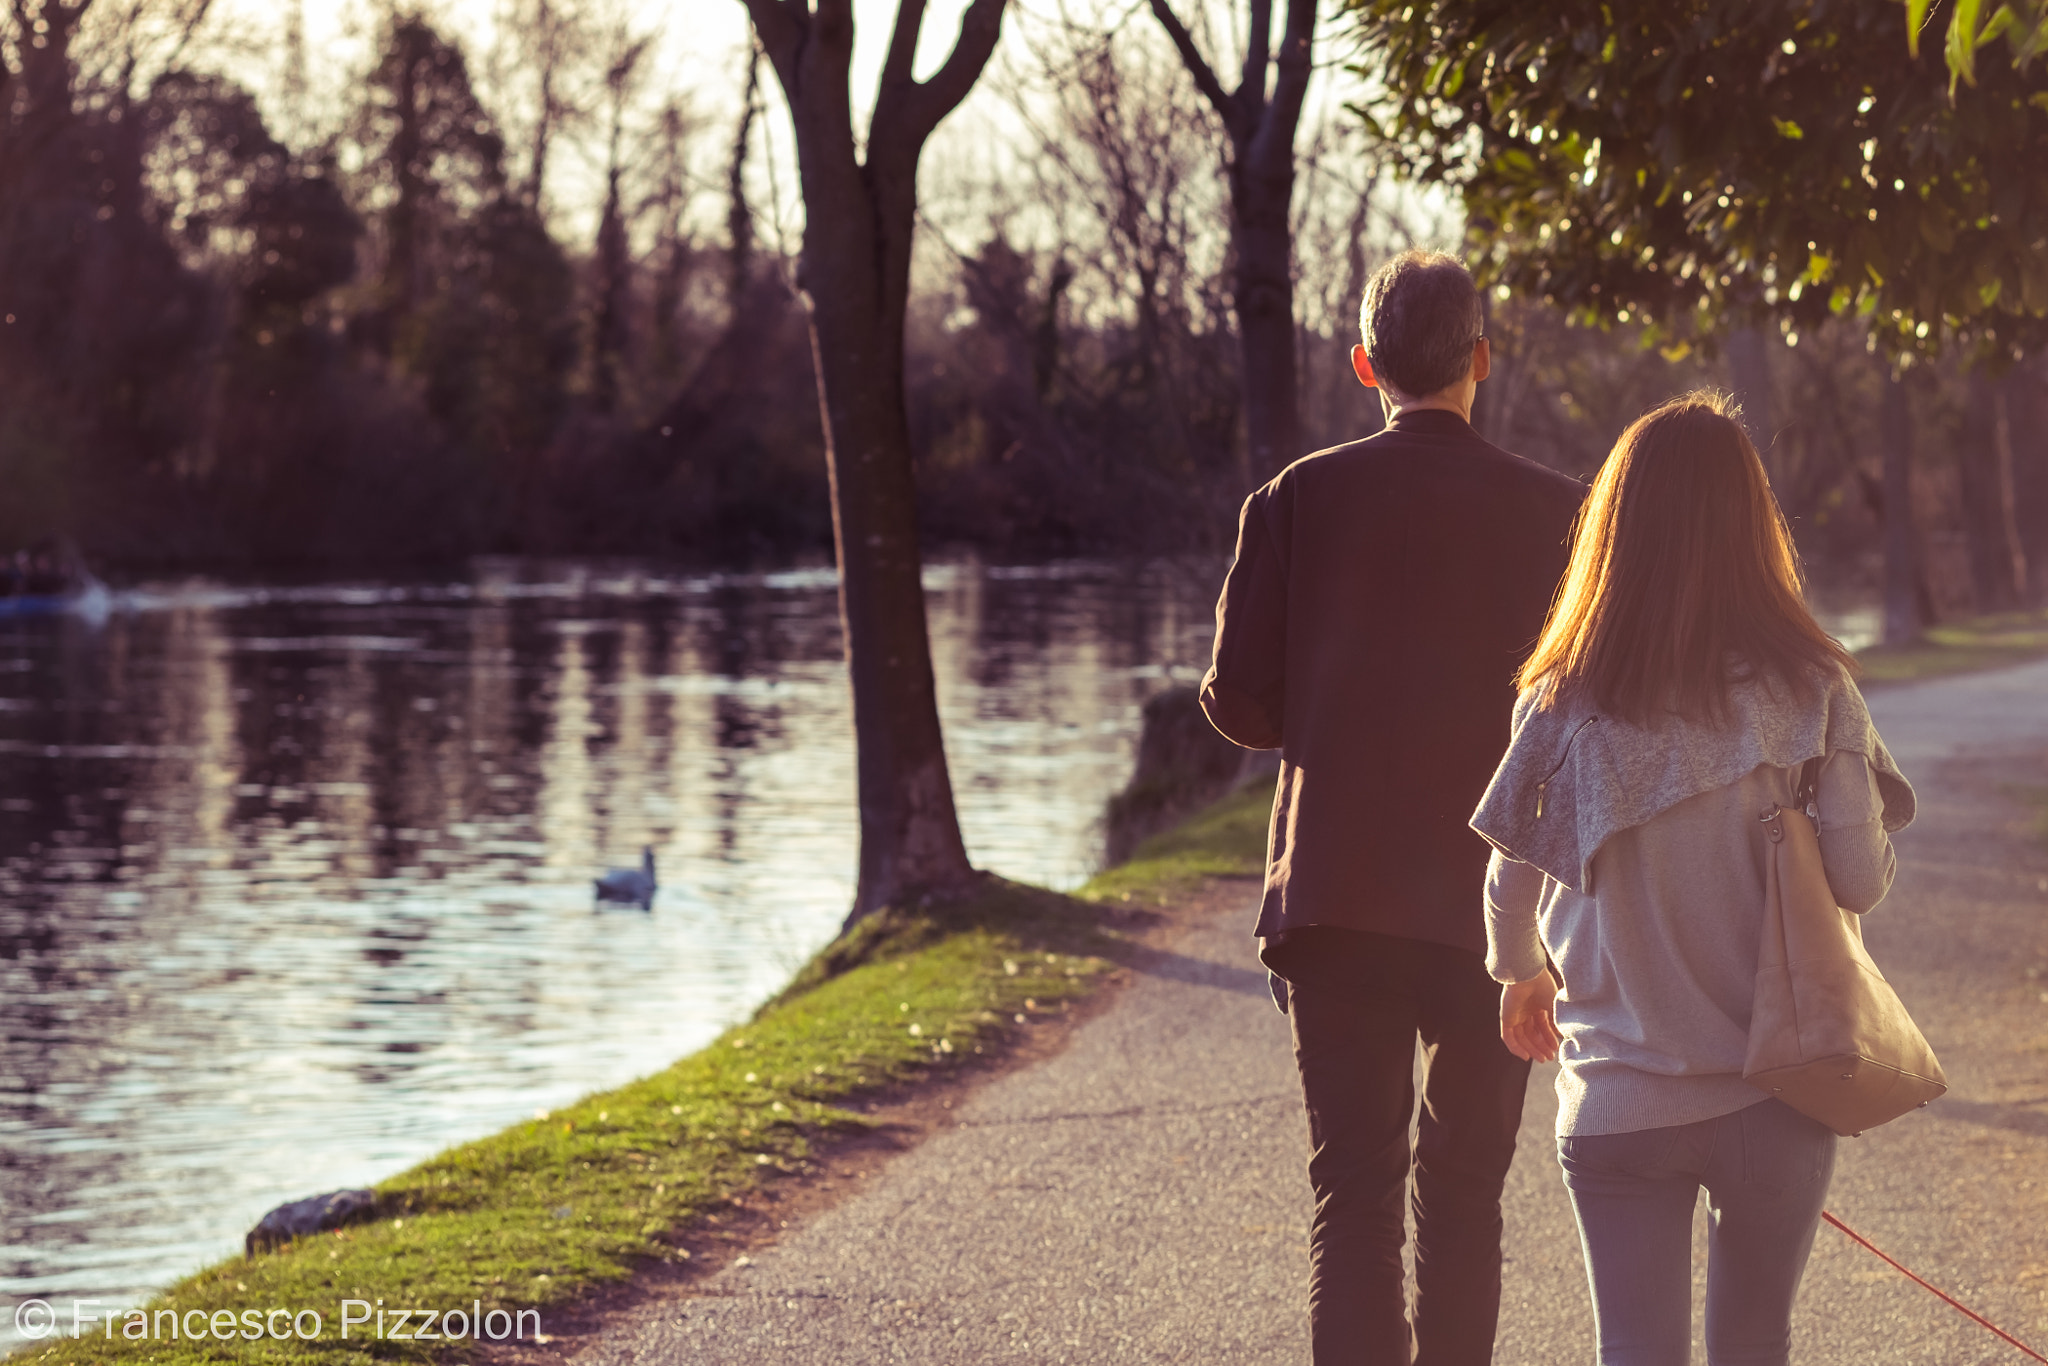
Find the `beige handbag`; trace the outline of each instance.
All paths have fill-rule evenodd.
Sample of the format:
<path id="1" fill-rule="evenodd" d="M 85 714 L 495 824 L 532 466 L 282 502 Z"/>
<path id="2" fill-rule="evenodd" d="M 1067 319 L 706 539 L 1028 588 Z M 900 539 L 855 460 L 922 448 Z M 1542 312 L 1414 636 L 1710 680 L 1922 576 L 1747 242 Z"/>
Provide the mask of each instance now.
<path id="1" fill-rule="evenodd" d="M 1854 1135 L 1926 1104 L 1947 1090 L 1944 1072 L 1928 1043 L 1865 950 L 1858 915 L 1839 908 L 1824 873 L 1815 822 L 1810 818 L 1811 783 L 1804 784 L 1794 809 L 1771 807 L 1760 815 L 1772 848 L 1766 875 L 1766 902 L 1744 1079 L 1841 1135 Z"/>

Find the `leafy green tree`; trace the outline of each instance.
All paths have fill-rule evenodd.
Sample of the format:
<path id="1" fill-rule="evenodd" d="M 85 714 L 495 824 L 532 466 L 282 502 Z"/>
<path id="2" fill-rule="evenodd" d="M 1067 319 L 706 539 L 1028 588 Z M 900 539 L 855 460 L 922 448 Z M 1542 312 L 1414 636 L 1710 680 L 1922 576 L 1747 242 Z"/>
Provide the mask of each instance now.
<path id="1" fill-rule="evenodd" d="M 193 344 L 199 399 L 187 413 L 175 468 L 184 479 L 218 497 L 227 487 L 267 488 L 278 461 L 274 441 L 249 436 L 254 408 L 304 408 L 333 373 L 336 349 L 316 300 L 353 278 L 361 226 L 326 164 L 300 161 L 270 133 L 250 91 L 221 76 L 174 68 L 155 80 L 131 119 L 141 129 L 146 215 L 211 297 Z"/>
<path id="2" fill-rule="evenodd" d="M 303 326 L 315 321 L 307 306 L 326 292 L 349 282 L 356 272 L 356 248 L 364 229 L 360 218 L 348 205 L 331 168 L 317 161 L 253 185 L 240 217 L 252 236 L 244 286 L 250 316 Z"/>
<path id="3" fill-rule="evenodd" d="M 1945 61 L 1917 48 L 1928 5 L 1834 0 L 1562 0 L 1542 7 L 1484 6 L 1465 0 L 1352 0 L 1368 69 L 1379 83 L 1360 112 L 1389 155 L 1410 174 L 1458 188 L 1467 209 L 1472 251 L 1485 274 L 1511 294 L 1543 299 L 1594 325 L 1638 323 L 1673 356 L 1724 331 L 1747 339 L 1773 322 L 1791 345 L 1833 316 L 1857 320 L 1873 349 L 1898 360 L 1950 348 L 1994 369 L 2048 344 L 2048 73 L 2032 61 L 2040 31 L 2007 5 L 1990 14 L 1958 0 Z M 1987 439 L 1970 439 L 1956 453 L 1968 504 L 1982 607 L 2007 606 L 2025 593 L 2026 572 L 2014 529 L 2011 461 Z M 1905 392 L 1893 377 L 1894 439 L 1886 443 L 1887 637 L 1903 641 L 1916 633 Z M 2013 62 L 1975 62 L 1976 50 L 2003 34 L 2012 40 Z M 2020 6 L 2038 20 L 2038 0 Z"/>
<path id="4" fill-rule="evenodd" d="M 175 472 L 189 426 L 205 315 L 203 282 L 186 269 L 152 219 L 143 180 L 143 78 L 135 74 L 135 47 L 111 51 L 84 26 L 93 0 L 16 0 L 0 13 L 0 482 L 22 503 L 42 508 L 39 533 L 82 526 L 126 487 Z"/>
<path id="5" fill-rule="evenodd" d="M 567 379 L 577 359 L 573 271 L 528 199 L 507 185 L 504 139 L 474 91 L 461 50 L 416 13 L 395 16 L 385 34 L 359 121 L 368 168 L 358 195 L 376 221 L 383 259 L 373 304 L 358 331 L 400 373 L 416 381 L 430 413 L 495 475 L 480 486 L 508 499 L 515 522 L 527 519 L 538 496 L 539 462 L 565 410 Z"/>
<path id="6" fill-rule="evenodd" d="M 376 66 L 370 73 L 359 118 L 360 136 L 370 166 L 366 196 L 378 213 L 382 241 L 381 304 L 398 327 L 433 291 L 444 245 L 454 225 L 507 193 L 503 141 L 473 90 L 463 54 L 418 13 L 395 15 L 386 31 Z"/>
<path id="7" fill-rule="evenodd" d="M 1906 5 L 1835 0 L 1562 0 L 1541 6 L 1479 5 L 1466 0 L 1352 0 L 1375 92 L 1360 109 L 1387 154 L 1412 175 L 1458 187 L 1468 211 L 1474 250 L 1490 279 L 1519 294 L 1554 301 L 1585 321 L 1644 320 L 1675 346 L 1715 325 L 1772 319 L 1792 338 L 1831 315 L 1860 316 L 1888 352 L 1929 351 L 1957 339 L 1984 356 L 2048 343 L 2048 77 L 2041 66 L 1977 63 L 1975 89 L 1952 102 L 1943 61 L 1910 52 Z"/>
<path id="8" fill-rule="evenodd" d="M 180 249 L 191 269 L 215 274 L 238 291 L 240 327 L 277 336 L 307 325 L 306 305 L 354 277 L 361 220 L 348 206 L 331 169 L 317 158 L 297 158 L 270 133 L 250 92 L 224 77 L 176 69 L 155 80 L 139 111 L 145 132 L 144 161 L 151 216 L 159 230 Z"/>

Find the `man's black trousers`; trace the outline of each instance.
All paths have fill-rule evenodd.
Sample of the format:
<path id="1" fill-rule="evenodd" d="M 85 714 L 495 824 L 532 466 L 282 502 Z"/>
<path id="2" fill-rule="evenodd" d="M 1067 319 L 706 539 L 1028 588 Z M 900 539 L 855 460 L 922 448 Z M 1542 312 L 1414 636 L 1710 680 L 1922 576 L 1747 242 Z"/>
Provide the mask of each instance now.
<path id="1" fill-rule="evenodd" d="M 1497 987 L 1479 955 L 1449 945 L 1315 925 L 1294 930 L 1267 946 L 1265 960 L 1288 984 L 1288 1010 L 1310 1128 L 1309 1177 L 1316 1198 L 1311 1238 L 1311 1323 L 1315 1366 L 1409 1366 L 1435 1366 L 1483 1366 L 1491 1361 L 1501 1290 L 1501 1193 L 1515 1146 L 1529 1069 L 1500 1043 Z M 1403 1291 L 1404 1203 L 1412 1162 L 1416 1281 L 1412 1336 Z M 1415 1116 L 1414 1056 L 1418 1035 L 1423 1045 L 1423 1104 L 1411 1154 L 1410 1135 Z"/>

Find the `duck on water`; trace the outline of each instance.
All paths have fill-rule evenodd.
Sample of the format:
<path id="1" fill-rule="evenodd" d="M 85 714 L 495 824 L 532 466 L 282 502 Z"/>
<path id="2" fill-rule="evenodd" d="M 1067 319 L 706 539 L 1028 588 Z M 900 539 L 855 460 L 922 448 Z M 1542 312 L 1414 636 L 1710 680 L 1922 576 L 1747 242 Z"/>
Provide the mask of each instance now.
<path id="1" fill-rule="evenodd" d="M 594 881 L 596 901 L 600 903 L 636 904 L 644 911 L 649 911 L 657 888 L 655 856 L 652 847 L 644 847 L 640 868 L 613 868 Z"/>
<path id="2" fill-rule="evenodd" d="M 101 622 L 108 614 L 111 598 L 104 584 L 88 569 L 76 547 L 64 541 L 47 539 L 0 559 L 0 618 L 74 615 Z"/>

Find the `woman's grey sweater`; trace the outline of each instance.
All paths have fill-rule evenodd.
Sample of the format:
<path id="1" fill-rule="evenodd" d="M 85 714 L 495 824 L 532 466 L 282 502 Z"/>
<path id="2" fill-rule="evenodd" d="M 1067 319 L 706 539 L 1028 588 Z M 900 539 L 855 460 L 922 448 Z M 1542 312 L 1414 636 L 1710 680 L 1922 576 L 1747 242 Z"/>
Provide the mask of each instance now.
<path id="1" fill-rule="evenodd" d="M 1496 845 L 1485 888 L 1489 971 L 1500 982 L 1524 981 L 1544 971 L 1546 953 L 1564 981 L 1555 1006 L 1561 1044 L 1559 1135 L 1617 1133 L 1693 1122 L 1738 1110 L 1766 1098 L 1742 1079 L 1761 928 L 1768 843 L 1758 816 L 1765 807 L 1792 805 L 1795 765 L 1762 763 L 1728 783 L 1683 796 L 1641 822 L 1608 833 L 1585 857 L 1579 891 Z M 1872 732 L 1876 763 L 1858 749 L 1828 748 L 1815 794 L 1824 867 L 1841 906 L 1861 914 L 1879 903 L 1891 884 L 1895 861 L 1887 831 L 1910 813 L 1911 795 Z M 1607 745 L 1676 740 L 1603 718 Z M 1580 780 L 1579 803 L 1603 800 L 1589 774 Z M 1712 743 L 1711 733 L 1692 732 L 1690 744 Z M 1885 796 L 1895 797 L 1888 822 Z M 1611 780 L 1617 767 L 1598 766 Z"/>

